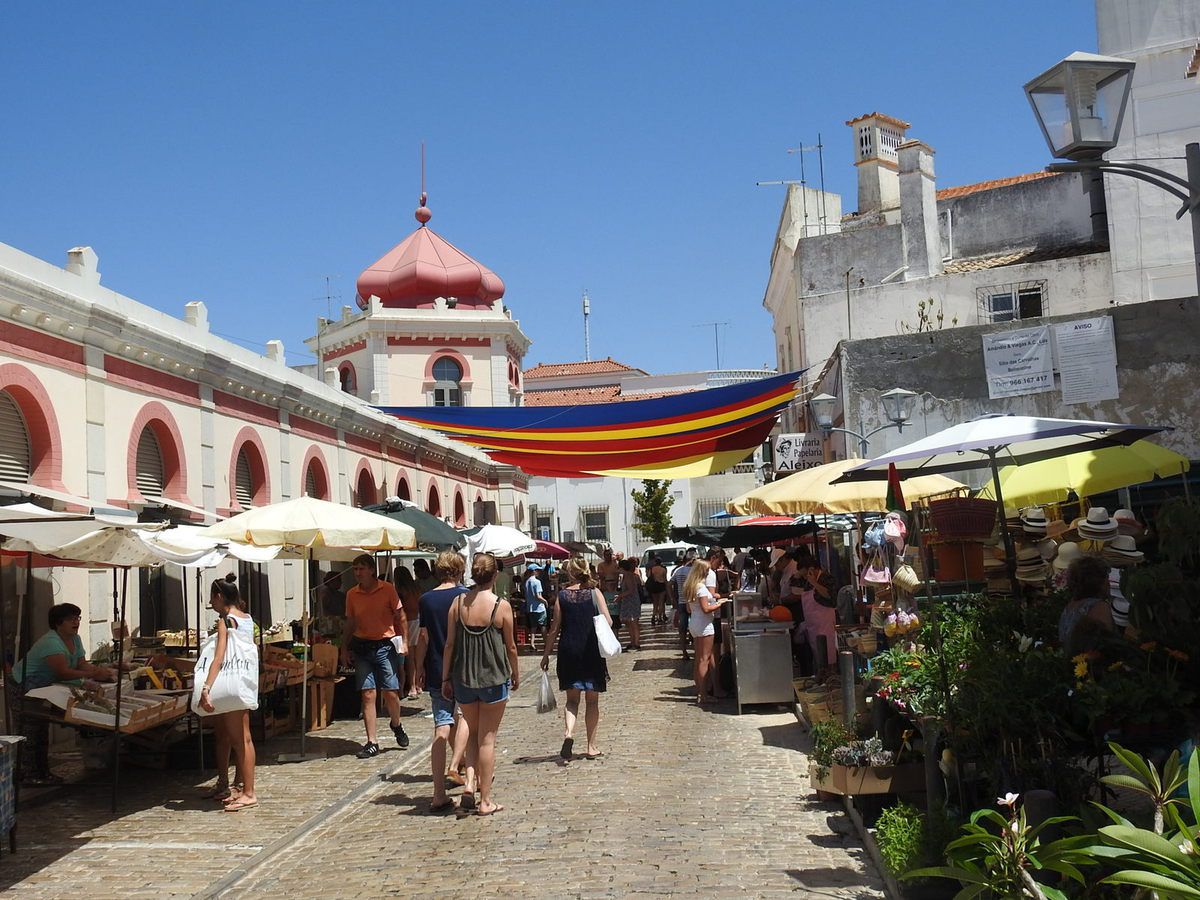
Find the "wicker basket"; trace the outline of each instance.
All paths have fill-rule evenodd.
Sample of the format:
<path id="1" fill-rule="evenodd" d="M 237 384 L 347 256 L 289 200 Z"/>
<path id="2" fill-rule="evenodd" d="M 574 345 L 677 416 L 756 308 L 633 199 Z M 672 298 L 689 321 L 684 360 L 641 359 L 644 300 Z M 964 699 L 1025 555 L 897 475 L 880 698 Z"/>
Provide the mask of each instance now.
<path id="1" fill-rule="evenodd" d="M 933 528 L 941 538 L 955 540 L 981 539 L 990 536 L 996 524 L 996 504 L 993 500 L 977 498 L 954 497 L 930 501 L 930 517 Z"/>

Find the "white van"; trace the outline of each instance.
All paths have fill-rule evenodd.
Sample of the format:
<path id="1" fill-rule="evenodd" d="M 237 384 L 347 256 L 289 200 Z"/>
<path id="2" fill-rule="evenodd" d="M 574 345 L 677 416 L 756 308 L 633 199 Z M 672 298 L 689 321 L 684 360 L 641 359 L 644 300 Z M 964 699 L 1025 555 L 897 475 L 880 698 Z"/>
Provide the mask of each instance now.
<path id="1" fill-rule="evenodd" d="M 649 547 L 643 552 L 640 563 L 644 578 L 656 555 L 666 568 L 669 581 L 674 570 L 681 561 L 685 552 L 689 549 L 695 550 L 698 556 L 702 556 L 705 549 L 697 545 L 686 543 L 667 543 Z"/>

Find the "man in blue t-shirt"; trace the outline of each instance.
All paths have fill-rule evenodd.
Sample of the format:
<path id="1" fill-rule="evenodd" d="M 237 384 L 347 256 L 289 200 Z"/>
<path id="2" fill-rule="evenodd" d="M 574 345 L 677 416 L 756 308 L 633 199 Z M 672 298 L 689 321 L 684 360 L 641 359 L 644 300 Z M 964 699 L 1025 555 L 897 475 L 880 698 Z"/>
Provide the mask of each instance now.
<path id="1" fill-rule="evenodd" d="M 532 629 L 537 628 L 540 634 L 543 647 L 546 641 L 546 627 L 548 623 L 547 603 L 545 597 L 545 587 L 540 578 L 541 566 L 536 563 L 531 563 L 526 568 L 529 575 L 524 583 L 525 610 L 532 644 Z"/>
<path id="2" fill-rule="evenodd" d="M 451 808 L 454 802 L 446 795 L 446 750 L 451 728 L 454 724 L 454 700 L 444 700 L 441 689 L 444 650 L 447 637 L 449 612 L 456 599 L 468 590 L 461 584 L 466 567 L 463 558 L 455 551 L 443 551 L 436 559 L 433 570 L 438 584 L 420 597 L 415 676 L 417 689 L 427 689 L 430 695 L 434 722 L 434 738 L 431 750 L 431 766 L 433 778 L 433 796 L 430 812 L 437 812 Z M 466 788 L 473 795 L 473 771 L 469 767 Z M 460 720 L 461 736 L 465 747 L 465 720 Z"/>

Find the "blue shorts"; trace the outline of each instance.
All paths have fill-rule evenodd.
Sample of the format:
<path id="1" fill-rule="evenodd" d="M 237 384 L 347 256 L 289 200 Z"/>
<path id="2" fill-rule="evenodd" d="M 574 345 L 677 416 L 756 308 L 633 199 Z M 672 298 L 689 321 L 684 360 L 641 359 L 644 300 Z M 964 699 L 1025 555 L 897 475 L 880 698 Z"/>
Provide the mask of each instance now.
<path id="1" fill-rule="evenodd" d="M 545 627 L 548 623 L 547 609 L 543 608 L 539 611 L 527 611 L 528 620 L 531 627 Z"/>
<path id="2" fill-rule="evenodd" d="M 595 692 L 598 690 L 593 680 L 582 680 L 573 682 L 570 684 L 568 689 L 589 692 Z"/>
<path id="3" fill-rule="evenodd" d="M 457 682 L 454 683 L 454 689 L 455 701 L 463 705 L 478 702 L 493 704 L 507 700 L 509 696 L 511 681 L 507 681 L 503 684 L 490 687 L 476 689 L 467 687 Z"/>
<path id="4" fill-rule="evenodd" d="M 454 716 L 455 700 L 446 701 L 442 696 L 440 691 L 429 691 L 435 728 L 439 727 L 450 726 L 454 724 Z"/>
<path id="5" fill-rule="evenodd" d="M 355 662 L 355 672 L 357 691 L 371 690 L 400 691 L 400 683 L 398 673 L 403 673 L 404 657 L 396 652 L 391 640 L 373 641 L 355 638 L 351 644 L 351 648 Z"/>

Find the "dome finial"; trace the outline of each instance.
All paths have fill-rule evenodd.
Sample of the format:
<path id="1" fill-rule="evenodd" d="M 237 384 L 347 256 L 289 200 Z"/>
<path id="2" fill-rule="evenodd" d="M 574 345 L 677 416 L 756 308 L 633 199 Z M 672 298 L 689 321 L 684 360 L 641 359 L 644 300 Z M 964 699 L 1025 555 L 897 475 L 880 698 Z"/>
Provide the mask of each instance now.
<path id="1" fill-rule="evenodd" d="M 432 215 L 427 206 L 427 196 L 425 180 L 425 144 L 423 140 L 421 143 L 421 191 L 418 209 L 415 212 L 415 217 L 422 227 L 426 225 L 430 220 Z"/>

